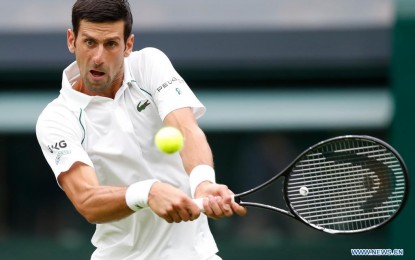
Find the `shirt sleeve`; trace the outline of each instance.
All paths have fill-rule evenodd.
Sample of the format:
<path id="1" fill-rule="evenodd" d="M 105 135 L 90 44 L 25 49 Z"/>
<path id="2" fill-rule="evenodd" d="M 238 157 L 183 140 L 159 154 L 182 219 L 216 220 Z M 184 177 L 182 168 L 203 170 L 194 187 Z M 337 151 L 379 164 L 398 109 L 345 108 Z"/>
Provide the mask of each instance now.
<path id="1" fill-rule="evenodd" d="M 82 162 L 92 167 L 93 167 L 93 163 L 84 149 L 82 143 L 85 137 L 85 131 L 82 127 L 82 111 L 77 114 L 71 111 L 62 109 L 62 107 L 50 105 L 40 114 L 36 126 L 36 133 L 38 141 L 42 151 L 56 178 L 63 172 L 68 171 L 75 162 Z"/>
<path id="2" fill-rule="evenodd" d="M 175 69 L 167 56 L 160 50 L 153 48 L 145 48 L 137 53 L 137 60 L 133 60 L 132 69 L 134 74 L 138 75 L 139 80 L 139 86 L 151 94 L 158 108 L 160 117 L 163 121 L 167 114 L 176 109 L 187 107 L 191 108 L 196 118 L 200 118 L 205 113 L 206 109 L 187 84 Z"/>

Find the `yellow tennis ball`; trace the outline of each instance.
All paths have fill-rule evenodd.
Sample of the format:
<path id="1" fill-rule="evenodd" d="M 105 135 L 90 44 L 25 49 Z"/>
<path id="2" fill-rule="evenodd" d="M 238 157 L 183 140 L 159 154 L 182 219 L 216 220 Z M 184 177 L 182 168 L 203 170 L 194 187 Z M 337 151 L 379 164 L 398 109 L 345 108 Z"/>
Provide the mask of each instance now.
<path id="1" fill-rule="evenodd" d="M 156 133 L 155 138 L 155 144 L 158 148 L 161 151 L 168 154 L 172 154 L 176 152 L 181 150 L 184 144 L 184 139 L 182 134 L 177 128 L 171 127 L 163 127 Z"/>

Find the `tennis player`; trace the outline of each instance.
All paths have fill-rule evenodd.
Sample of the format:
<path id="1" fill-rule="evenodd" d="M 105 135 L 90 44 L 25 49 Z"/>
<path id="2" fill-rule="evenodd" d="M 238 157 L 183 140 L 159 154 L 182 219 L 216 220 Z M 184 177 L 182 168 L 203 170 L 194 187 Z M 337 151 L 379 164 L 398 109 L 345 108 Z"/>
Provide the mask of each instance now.
<path id="1" fill-rule="evenodd" d="M 96 224 L 96 231 L 91 242 L 97 248 L 90 259 L 170 259 L 192 260 L 221 259 L 216 254 L 218 250 L 209 228 L 207 217 L 216 219 L 236 214 L 244 216 L 246 209 L 231 201 L 232 192 L 224 185 L 216 184 L 211 151 L 203 131 L 199 128 L 196 120 L 205 112 L 205 108 L 173 67 L 166 55 L 155 48 L 147 48 L 133 52 L 134 37 L 131 33 L 133 19 L 127 0 L 77 0 L 72 9 L 72 28 L 67 31 L 68 50 L 75 55 L 76 60 L 63 71 L 62 86 L 59 97 L 52 101 L 39 116 L 36 128 L 37 137 L 44 155 L 55 175 L 58 183 L 78 211 L 91 223 Z M 157 150 L 153 143 L 154 133 L 164 125 L 172 126 L 181 130 L 185 139 L 185 145 L 181 152 L 171 155 L 164 154 Z M 204 198 L 204 215 L 191 198 Z"/>

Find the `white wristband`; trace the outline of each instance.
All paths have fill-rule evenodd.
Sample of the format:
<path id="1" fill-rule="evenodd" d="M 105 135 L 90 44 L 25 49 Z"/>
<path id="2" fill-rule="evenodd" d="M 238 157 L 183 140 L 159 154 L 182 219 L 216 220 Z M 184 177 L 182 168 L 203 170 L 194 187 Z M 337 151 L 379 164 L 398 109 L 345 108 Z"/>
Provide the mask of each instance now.
<path id="1" fill-rule="evenodd" d="M 130 209 L 134 211 L 138 211 L 140 209 L 148 207 L 148 198 L 149 192 L 153 184 L 159 180 L 155 179 L 151 179 L 149 180 L 148 180 L 137 182 L 133 184 L 128 187 L 125 195 L 126 203 Z"/>
<path id="2" fill-rule="evenodd" d="M 213 168 L 211 166 L 207 165 L 197 165 L 191 172 L 189 178 L 191 193 L 192 198 L 194 198 L 196 189 L 200 183 L 205 182 L 203 181 L 208 181 L 212 183 L 216 183 L 215 178 L 215 172 Z"/>

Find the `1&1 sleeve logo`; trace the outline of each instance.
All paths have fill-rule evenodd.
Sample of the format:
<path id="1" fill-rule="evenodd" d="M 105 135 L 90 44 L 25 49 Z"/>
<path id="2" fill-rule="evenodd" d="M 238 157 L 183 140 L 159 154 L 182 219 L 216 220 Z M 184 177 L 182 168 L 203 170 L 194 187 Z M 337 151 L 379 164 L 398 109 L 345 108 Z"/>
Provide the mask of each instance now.
<path id="1" fill-rule="evenodd" d="M 63 156 L 71 153 L 71 150 L 64 149 L 67 148 L 67 144 L 65 140 L 62 140 L 52 145 L 48 145 L 47 147 L 50 153 L 54 154 L 56 151 L 56 156 L 55 161 L 56 165 L 58 165 L 62 157 Z"/>

